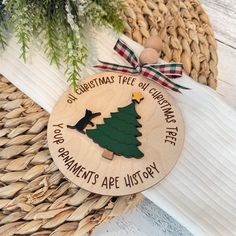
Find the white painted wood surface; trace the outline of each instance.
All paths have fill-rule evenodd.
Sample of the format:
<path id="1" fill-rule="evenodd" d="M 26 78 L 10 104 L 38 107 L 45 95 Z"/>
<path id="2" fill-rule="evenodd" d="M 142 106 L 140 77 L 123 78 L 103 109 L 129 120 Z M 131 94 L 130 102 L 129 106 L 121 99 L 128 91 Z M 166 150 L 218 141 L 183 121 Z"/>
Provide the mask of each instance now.
<path id="1" fill-rule="evenodd" d="M 157 187 L 145 192 L 146 196 L 167 211 L 196 235 L 236 235 L 235 220 L 236 194 L 235 165 L 235 152 L 236 140 L 235 125 L 236 118 L 235 111 L 223 103 L 221 99 L 226 99 L 226 101 L 236 108 L 236 81 L 235 77 L 236 71 L 236 51 L 234 47 L 236 23 L 234 1 L 211 1 L 203 0 L 203 5 L 208 12 L 219 41 L 219 85 L 217 90 L 224 98 L 220 99 L 209 89 L 184 79 L 183 84 L 188 85 L 193 85 L 195 89 L 189 94 L 185 94 L 181 99 L 177 99 L 186 119 L 186 125 L 191 124 L 191 126 L 187 126 L 187 138 L 194 141 L 191 145 L 188 139 L 182 159 L 171 175 Z M 55 68 L 51 68 L 35 48 L 31 54 L 31 59 L 26 66 L 17 57 L 17 48 L 13 41 L 12 48 L 0 60 L 0 72 L 4 73 L 8 78 L 17 79 L 14 83 L 25 92 L 49 111 L 57 98 L 65 88 L 64 75 Z M 166 231 L 159 222 L 169 216 L 163 213 L 164 218 L 159 216 L 162 214 L 154 214 L 160 211 L 145 199 L 132 214 L 118 219 L 96 231 L 95 235 L 127 235 L 153 235 L 188 235 L 187 231 L 179 227 L 175 227 L 174 231 L 168 230 L 173 228 L 174 221 L 169 219 L 165 221 Z M 209 133 L 206 128 L 213 125 L 210 129 L 214 133 Z M 194 148 L 195 159 L 191 157 L 191 153 Z M 44 82 L 44 89 L 40 90 L 42 84 L 41 78 Z M 201 169 L 195 162 L 202 164 Z M 59 81 L 55 86 L 53 81 Z M 200 176 L 196 175 L 199 170 Z"/>
<path id="2" fill-rule="evenodd" d="M 132 212 L 132 213 L 112 219 L 111 221 L 98 227 L 92 234 L 94 236 L 192 236 L 189 232 L 175 220 L 165 212 L 155 205 L 149 199 L 145 198 Z"/>
<path id="3" fill-rule="evenodd" d="M 219 72 L 218 81 L 218 85 L 217 90 L 219 94 L 223 95 L 225 100 L 232 106 L 236 109 L 236 46 L 236 4 L 235 0 L 201 0 L 202 5 L 209 17 L 218 43 L 218 49 L 219 63 L 218 68 Z"/>

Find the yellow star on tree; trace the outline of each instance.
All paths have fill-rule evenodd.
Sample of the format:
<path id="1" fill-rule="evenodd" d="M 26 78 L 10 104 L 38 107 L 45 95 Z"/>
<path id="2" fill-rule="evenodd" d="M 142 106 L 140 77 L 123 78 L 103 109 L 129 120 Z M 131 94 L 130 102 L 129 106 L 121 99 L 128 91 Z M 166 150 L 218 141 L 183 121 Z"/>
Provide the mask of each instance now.
<path id="1" fill-rule="evenodd" d="M 136 103 L 140 103 L 140 101 L 144 99 L 144 98 L 141 92 L 134 92 L 132 95 L 132 100 L 138 102 Z"/>

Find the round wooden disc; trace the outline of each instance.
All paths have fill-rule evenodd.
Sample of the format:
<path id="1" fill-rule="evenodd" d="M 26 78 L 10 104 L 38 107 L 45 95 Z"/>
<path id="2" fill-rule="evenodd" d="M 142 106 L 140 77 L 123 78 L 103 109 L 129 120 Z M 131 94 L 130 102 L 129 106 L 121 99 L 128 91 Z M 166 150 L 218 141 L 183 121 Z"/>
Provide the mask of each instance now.
<path id="1" fill-rule="evenodd" d="M 180 155 L 184 141 L 184 123 L 180 110 L 170 95 L 160 86 L 154 82 L 142 77 L 126 75 L 120 73 L 108 72 L 96 74 L 82 81 L 77 91 L 70 89 L 60 98 L 51 114 L 48 126 L 48 143 L 51 155 L 59 169 L 67 178 L 80 187 L 87 190 L 98 194 L 115 196 L 126 195 L 143 191 L 157 183 L 165 177 L 175 165 Z M 133 157 L 129 158 L 115 154 L 112 160 L 107 159 L 102 156 L 104 149 L 96 143 L 86 134 L 86 130 L 91 129 L 96 129 L 96 125 L 105 123 L 103 119 L 111 117 L 111 113 L 118 112 L 118 108 L 124 107 L 128 105 L 132 102 L 132 94 L 136 92 L 141 92 L 144 99 L 135 105 L 135 109 L 141 118 L 137 120 L 142 126 L 138 130 L 142 135 L 136 138 L 142 144 L 137 147 L 145 155 L 139 159 Z M 92 111 L 93 114 L 99 112 L 102 114 L 92 118 L 85 119 L 86 109 Z M 76 129 L 69 128 L 77 124 Z M 90 120 L 95 124 L 91 126 Z"/>

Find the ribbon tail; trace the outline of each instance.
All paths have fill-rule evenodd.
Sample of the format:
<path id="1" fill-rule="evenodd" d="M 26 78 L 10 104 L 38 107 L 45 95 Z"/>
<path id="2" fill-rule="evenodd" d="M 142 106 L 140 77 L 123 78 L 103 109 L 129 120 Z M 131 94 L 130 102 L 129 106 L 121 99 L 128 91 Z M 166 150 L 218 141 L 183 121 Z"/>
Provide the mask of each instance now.
<path id="1" fill-rule="evenodd" d="M 178 78 L 182 76 L 183 68 L 183 64 L 179 63 L 169 63 L 167 64 L 151 64 L 147 65 L 159 71 L 168 77 L 168 78 L 173 79 Z"/>
<path id="2" fill-rule="evenodd" d="M 122 57 L 133 67 L 137 67 L 139 65 L 139 61 L 135 54 L 133 50 L 127 46 L 125 42 L 120 39 L 118 39 L 113 49 Z"/>
<path id="3" fill-rule="evenodd" d="M 144 68 L 143 66 L 142 72 L 143 76 L 144 76 L 159 83 L 161 85 L 167 88 L 176 92 L 182 93 L 180 92 L 180 88 L 181 89 L 189 90 L 190 88 L 185 87 L 176 83 L 175 83 L 172 81 L 165 75 L 159 71 L 155 69 L 150 66 L 145 66 Z"/>

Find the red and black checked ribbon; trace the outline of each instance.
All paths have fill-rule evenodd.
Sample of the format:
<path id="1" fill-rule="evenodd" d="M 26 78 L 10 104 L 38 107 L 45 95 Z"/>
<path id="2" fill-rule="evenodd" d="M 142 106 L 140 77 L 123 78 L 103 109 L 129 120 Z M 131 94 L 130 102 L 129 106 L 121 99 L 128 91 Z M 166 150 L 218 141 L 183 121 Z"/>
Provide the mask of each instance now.
<path id="1" fill-rule="evenodd" d="M 176 92 L 180 92 L 179 88 L 180 89 L 190 89 L 173 82 L 171 79 L 177 78 L 182 76 L 183 67 L 182 64 L 177 63 L 165 64 L 149 64 L 141 65 L 141 64 L 132 49 L 131 49 L 121 40 L 119 38 L 117 42 L 113 49 L 128 62 L 132 66 L 125 66 L 102 61 L 98 60 L 103 64 L 94 66 L 103 70 L 110 70 L 119 71 L 124 73 L 137 74 L 141 74 L 145 77 L 149 79 L 153 80 L 157 82 L 161 85 Z"/>

